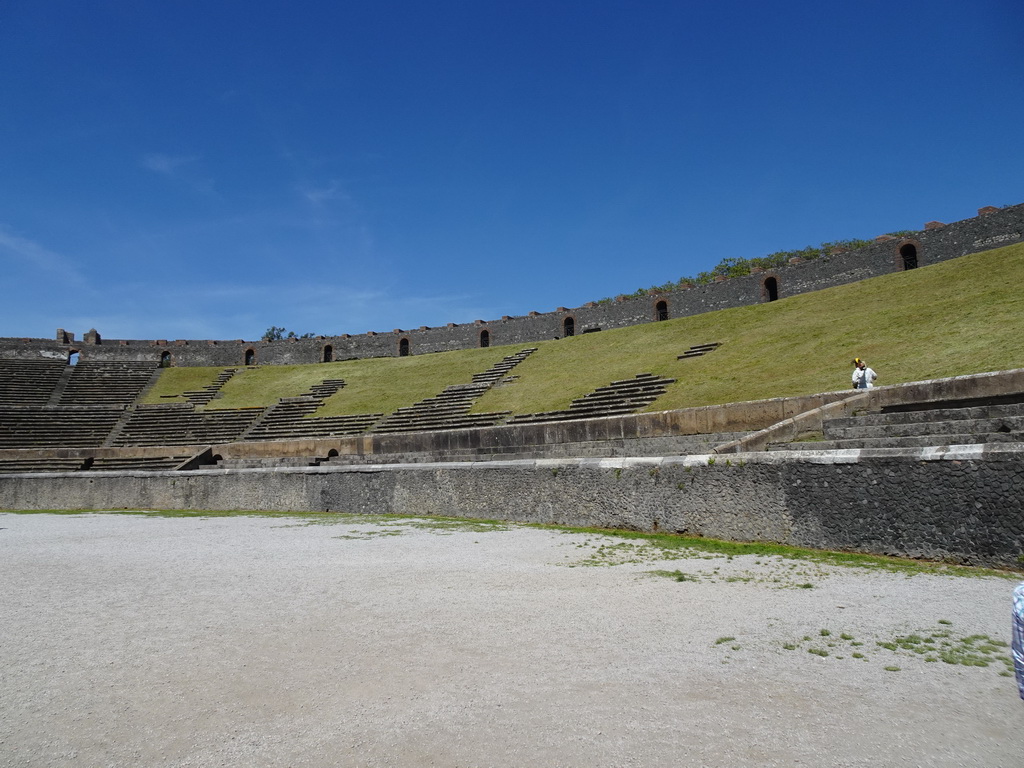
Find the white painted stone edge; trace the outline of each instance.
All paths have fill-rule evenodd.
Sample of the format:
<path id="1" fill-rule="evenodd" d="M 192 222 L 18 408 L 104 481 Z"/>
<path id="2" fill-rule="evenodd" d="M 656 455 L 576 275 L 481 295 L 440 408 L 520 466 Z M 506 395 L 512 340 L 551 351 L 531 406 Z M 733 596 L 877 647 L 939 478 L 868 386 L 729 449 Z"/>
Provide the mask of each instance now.
<path id="1" fill-rule="evenodd" d="M 181 471 L 166 470 L 6 473 L 0 475 L 0 482 L 5 477 L 34 478 L 80 478 L 162 476 L 180 477 L 197 476 L 291 474 L 376 473 L 398 471 L 413 472 L 467 470 L 475 471 L 519 469 L 559 469 L 563 468 L 618 469 L 666 467 L 676 465 L 686 467 L 709 466 L 777 465 L 791 463 L 836 464 L 854 464 L 867 459 L 901 459 L 915 461 L 966 461 L 971 460 L 1014 461 L 1024 459 L 1024 444 L 972 444 L 914 448 L 776 451 L 729 454 L 706 454 L 659 457 L 570 458 L 414 463 L 405 463 L 295 467 L 201 469 Z"/>

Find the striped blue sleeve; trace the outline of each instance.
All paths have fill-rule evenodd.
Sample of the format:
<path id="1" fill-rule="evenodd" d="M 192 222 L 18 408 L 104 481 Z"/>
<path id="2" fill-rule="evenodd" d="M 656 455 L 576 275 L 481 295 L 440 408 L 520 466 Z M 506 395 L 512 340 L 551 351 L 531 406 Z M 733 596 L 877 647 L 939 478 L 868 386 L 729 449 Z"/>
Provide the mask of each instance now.
<path id="1" fill-rule="evenodd" d="M 1013 594 L 1012 654 L 1018 688 L 1021 698 L 1024 699 L 1024 582 L 1015 588 Z"/>

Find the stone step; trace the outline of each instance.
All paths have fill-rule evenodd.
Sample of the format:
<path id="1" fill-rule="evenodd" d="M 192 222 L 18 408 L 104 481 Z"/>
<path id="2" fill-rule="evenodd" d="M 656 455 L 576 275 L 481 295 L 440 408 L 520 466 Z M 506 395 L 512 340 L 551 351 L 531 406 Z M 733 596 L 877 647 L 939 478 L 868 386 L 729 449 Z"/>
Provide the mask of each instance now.
<path id="1" fill-rule="evenodd" d="M 717 349 L 722 344 L 719 342 L 712 342 L 714 343 L 709 343 L 694 345 L 689 348 L 682 354 L 677 356 L 677 359 L 685 359 L 702 356 Z"/>
<path id="2" fill-rule="evenodd" d="M 948 434 L 962 434 L 1012 432 L 1024 432 L 1024 415 L 996 418 L 962 419 L 947 421 L 896 423 L 886 423 L 871 425 L 857 424 L 837 427 L 831 421 L 824 424 L 824 438 L 834 440 L 932 435 L 937 437 Z"/>
<path id="3" fill-rule="evenodd" d="M 380 425 L 371 429 L 372 433 L 386 433 L 464 429 L 493 426 L 501 422 L 508 413 L 499 414 L 480 414 L 449 420 L 413 422 L 402 424 Z"/>
<path id="4" fill-rule="evenodd" d="M 190 454 L 162 457 L 96 457 L 82 470 L 101 471 L 144 470 L 173 470 L 190 458 Z"/>
<path id="5" fill-rule="evenodd" d="M 318 457 L 308 456 L 302 457 L 267 457 L 244 459 L 223 459 L 217 462 L 217 467 L 234 469 L 243 468 L 261 468 L 317 466 L 319 462 Z"/>
<path id="6" fill-rule="evenodd" d="M 830 419 L 828 423 L 839 427 L 858 426 L 856 425 L 873 426 L 885 424 L 915 424 L 948 421 L 1024 416 L 1024 404 L 999 404 L 964 408 L 937 408 L 925 410 L 865 413 L 860 415 Z"/>
<path id="7" fill-rule="evenodd" d="M 928 435 L 920 436 L 811 441 L 789 443 L 771 444 L 766 448 L 771 451 L 788 450 L 829 450 L 939 447 L 955 445 L 962 445 L 1024 442 L 1024 433 L 984 433 L 982 434 L 950 434 L 939 436 Z"/>
<path id="8" fill-rule="evenodd" d="M 617 390 L 613 390 L 595 391 L 573 401 L 578 403 L 598 400 L 621 399 L 632 398 L 632 399 L 645 397 L 651 400 L 655 399 L 666 392 L 665 387 L 659 386 L 653 386 L 649 387 L 638 387 L 624 388 Z"/>
<path id="9" fill-rule="evenodd" d="M 81 458 L 27 458 L 23 459 L 0 459 L 0 473 L 46 472 L 78 471 L 82 466 L 85 460 Z"/>

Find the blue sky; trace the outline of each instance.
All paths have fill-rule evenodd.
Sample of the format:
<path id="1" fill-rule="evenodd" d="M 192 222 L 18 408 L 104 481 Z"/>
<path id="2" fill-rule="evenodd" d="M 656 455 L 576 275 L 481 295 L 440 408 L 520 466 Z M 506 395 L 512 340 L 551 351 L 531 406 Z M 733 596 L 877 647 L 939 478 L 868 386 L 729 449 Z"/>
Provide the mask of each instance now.
<path id="1" fill-rule="evenodd" d="M 279 2 L 216 0 L 5 0 L 0 6 L 0 336 L 51 336 L 59 326 L 80 334 L 94 326 L 106 338 L 259 338 L 270 325 L 323 334 L 359 333 L 550 311 L 696 274 L 729 257 L 753 257 L 784 249 L 968 218 L 981 206 L 1024 203 L 1024 5 L 1018 0 L 860 2 L 501 2 Z"/>

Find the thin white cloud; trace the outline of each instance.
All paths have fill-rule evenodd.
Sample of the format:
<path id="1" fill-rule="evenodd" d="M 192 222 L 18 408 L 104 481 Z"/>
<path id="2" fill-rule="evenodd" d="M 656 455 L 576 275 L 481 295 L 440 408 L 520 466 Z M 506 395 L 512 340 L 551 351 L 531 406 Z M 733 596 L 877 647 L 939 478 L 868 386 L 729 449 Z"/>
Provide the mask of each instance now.
<path id="1" fill-rule="evenodd" d="M 145 169 L 185 185 L 204 196 L 219 197 L 212 178 L 199 176 L 203 169 L 195 167 L 200 158 L 198 156 L 172 155 L 161 153 L 150 153 L 143 156 L 140 162 L 141 166 Z"/>
<path id="2" fill-rule="evenodd" d="M 329 187 L 323 188 L 300 188 L 299 191 L 311 204 L 318 205 L 337 199 L 339 195 L 339 188 L 337 183 L 332 183 Z"/>
<path id="3" fill-rule="evenodd" d="M 142 166 L 151 171 L 164 175 L 172 177 L 178 177 L 180 168 L 194 162 L 197 158 L 193 156 L 173 156 L 160 153 L 150 153 L 143 156 L 141 162 Z"/>
<path id="4" fill-rule="evenodd" d="M 0 225 L 0 256 L 12 258 L 31 268 L 54 276 L 68 284 L 84 288 L 88 283 L 71 260 L 46 248 L 35 241 L 13 234 L 5 225 Z"/>
<path id="5" fill-rule="evenodd" d="M 327 203 L 336 202 L 341 203 L 353 210 L 358 210 L 355 201 L 339 180 L 333 179 L 325 185 L 318 185 L 309 183 L 297 184 L 295 188 L 301 196 L 314 206 L 319 206 Z"/>

